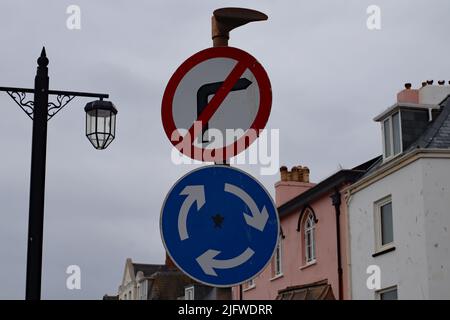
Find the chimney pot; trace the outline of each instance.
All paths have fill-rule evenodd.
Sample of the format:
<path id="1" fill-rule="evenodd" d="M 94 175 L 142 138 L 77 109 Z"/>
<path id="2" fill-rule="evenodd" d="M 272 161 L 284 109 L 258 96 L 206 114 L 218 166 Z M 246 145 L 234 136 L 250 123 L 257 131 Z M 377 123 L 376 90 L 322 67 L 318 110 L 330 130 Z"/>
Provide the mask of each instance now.
<path id="1" fill-rule="evenodd" d="M 303 167 L 299 165 L 299 166 L 296 167 L 298 172 L 298 180 L 296 181 L 300 182 L 303 182 Z"/>
<path id="2" fill-rule="evenodd" d="M 292 167 L 291 172 L 291 177 L 292 181 L 298 182 L 299 180 L 300 182 L 299 177 L 299 172 L 297 168 L 298 167 Z"/>
<path id="3" fill-rule="evenodd" d="M 287 181 L 288 175 L 288 170 L 286 166 L 282 166 L 281 168 L 280 166 L 280 177 L 281 181 Z"/>
<path id="4" fill-rule="evenodd" d="M 438 83 L 440 85 L 444 85 L 445 84 L 445 80 L 439 80 Z"/>
<path id="5" fill-rule="evenodd" d="M 430 85 L 432 85 L 434 81 L 432 80 L 427 80 L 427 84 Z"/>
<path id="6" fill-rule="evenodd" d="M 405 83 L 405 87 L 406 89 L 410 89 L 412 85 L 411 83 Z"/>
<path id="7" fill-rule="evenodd" d="M 425 81 L 423 82 L 422 83 L 422 87 L 425 87 L 427 84 L 427 82 Z"/>
<path id="8" fill-rule="evenodd" d="M 293 166 L 290 171 L 288 170 L 286 166 L 284 166 L 280 167 L 280 177 L 281 181 L 285 181 L 304 182 L 309 183 L 309 170 L 307 167 L 303 167 L 299 165 L 297 166 Z"/>
<path id="9" fill-rule="evenodd" d="M 303 182 L 309 183 L 309 176 L 310 172 L 309 168 L 305 166 L 304 168 L 303 166 Z"/>

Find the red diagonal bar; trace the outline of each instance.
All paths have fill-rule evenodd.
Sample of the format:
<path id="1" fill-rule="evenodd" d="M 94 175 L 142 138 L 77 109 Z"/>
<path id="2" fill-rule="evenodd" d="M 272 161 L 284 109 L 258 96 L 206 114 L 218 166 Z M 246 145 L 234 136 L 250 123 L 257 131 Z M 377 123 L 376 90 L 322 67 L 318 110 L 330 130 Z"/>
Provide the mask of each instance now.
<path id="1" fill-rule="evenodd" d="M 226 97 L 230 92 L 236 83 L 247 68 L 248 61 L 239 61 L 225 80 L 223 84 L 213 97 L 206 107 L 201 113 L 195 122 L 201 122 L 202 127 L 206 125 L 214 114 L 218 109 Z M 191 138 L 191 144 L 195 140 L 194 131 L 194 124 L 193 124 L 186 135 L 183 137 L 183 141 L 187 137 Z M 200 134 L 203 132 L 200 130 Z"/>

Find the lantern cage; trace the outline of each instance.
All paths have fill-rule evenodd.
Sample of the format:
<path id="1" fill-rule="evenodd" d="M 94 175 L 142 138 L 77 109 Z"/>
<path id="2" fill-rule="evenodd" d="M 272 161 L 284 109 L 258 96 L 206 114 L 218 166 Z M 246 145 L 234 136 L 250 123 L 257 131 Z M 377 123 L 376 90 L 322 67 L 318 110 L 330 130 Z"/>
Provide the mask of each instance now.
<path id="1" fill-rule="evenodd" d="M 116 118 L 117 110 L 111 101 L 96 100 L 88 103 L 85 108 L 86 116 L 86 136 L 94 147 L 99 150 L 106 149 L 115 138 Z"/>

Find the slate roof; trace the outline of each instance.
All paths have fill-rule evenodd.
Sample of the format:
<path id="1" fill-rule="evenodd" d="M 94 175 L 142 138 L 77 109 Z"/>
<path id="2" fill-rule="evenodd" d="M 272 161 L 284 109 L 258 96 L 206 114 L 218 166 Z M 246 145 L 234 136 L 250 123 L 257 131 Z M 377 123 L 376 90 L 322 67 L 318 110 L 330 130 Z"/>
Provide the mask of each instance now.
<path id="1" fill-rule="evenodd" d="M 441 108 L 439 114 L 435 118 L 427 127 L 419 138 L 406 150 L 401 154 L 406 154 L 416 149 L 446 149 L 450 148 L 450 95 L 440 104 Z M 363 177 L 370 175 L 384 165 L 383 159 L 382 155 L 378 160 L 367 172 Z"/>
<path id="2" fill-rule="evenodd" d="M 278 207 L 278 211 L 280 218 L 295 212 L 295 211 L 300 209 L 301 207 L 331 191 L 345 183 L 352 183 L 358 180 L 368 169 L 372 167 L 374 163 L 378 161 L 381 157 L 376 157 L 357 166 L 351 169 L 343 169 L 330 176 L 304 192 Z"/>
<path id="3" fill-rule="evenodd" d="M 166 271 L 167 269 L 168 268 L 164 265 L 154 264 L 146 264 L 132 263 L 135 277 L 139 271 L 142 271 L 145 277 L 149 277 L 155 273 L 161 271 Z"/>
<path id="4" fill-rule="evenodd" d="M 447 97 L 441 104 L 442 109 L 440 113 L 437 117 L 428 127 L 419 139 L 413 144 L 412 148 L 438 148 L 443 149 L 450 148 L 450 97 Z"/>
<path id="5" fill-rule="evenodd" d="M 184 296 L 184 287 L 196 282 L 186 275 L 179 271 L 158 271 L 151 276 L 149 280 L 149 300 L 176 300 L 180 297 Z"/>

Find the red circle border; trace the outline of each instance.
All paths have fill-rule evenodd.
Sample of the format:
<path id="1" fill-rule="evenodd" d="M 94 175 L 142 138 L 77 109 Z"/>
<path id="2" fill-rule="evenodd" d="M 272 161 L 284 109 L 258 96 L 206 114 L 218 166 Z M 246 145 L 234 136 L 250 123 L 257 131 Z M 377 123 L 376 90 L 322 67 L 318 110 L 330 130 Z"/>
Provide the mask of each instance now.
<path id="1" fill-rule="evenodd" d="M 187 156 L 200 161 L 223 161 L 235 156 L 249 147 L 257 138 L 267 123 L 271 111 L 272 99 L 272 94 L 270 81 L 266 72 L 260 63 L 250 54 L 240 49 L 232 47 L 215 47 L 205 49 L 193 55 L 181 64 L 170 79 L 167 85 L 163 96 L 161 113 L 164 130 L 170 142 L 176 147 L 178 144 L 171 139 L 174 132 L 179 130 L 174 123 L 172 105 L 175 93 L 178 86 L 185 75 L 193 68 L 200 63 L 212 58 L 230 58 L 238 61 L 245 61 L 249 70 L 253 73 L 258 83 L 260 95 L 260 103 L 257 115 L 250 128 L 246 131 L 244 135 L 232 144 L 211 151 L 207 151 L 208 155 L 205 156 L 205 149 L 196 147 L 191 143 L 191 147 L 188 153 L 186 149 L 178 150 Z M 253 135 L 251 130 L 257 134 Z"/>

